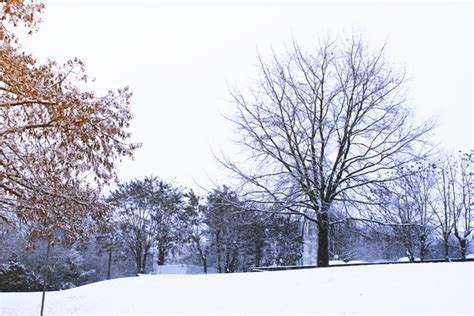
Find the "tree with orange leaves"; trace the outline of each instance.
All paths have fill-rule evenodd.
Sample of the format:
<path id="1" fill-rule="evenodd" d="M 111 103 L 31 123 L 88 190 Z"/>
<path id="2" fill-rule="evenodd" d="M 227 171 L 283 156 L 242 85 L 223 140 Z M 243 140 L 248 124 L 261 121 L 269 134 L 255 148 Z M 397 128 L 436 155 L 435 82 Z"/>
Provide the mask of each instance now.
<path id="1" fill-rule="evenodd" d="M 106 214 L 108 206 L 101 198 L 99 190 L 115 176 L 115 161 L 121 157 L 130 156 L 138 145 L 126 143 L 130 135 L 126 130 L 132 117 L 129 107 L 131 93 L 128 88 L 110 91 L 104 96 L 98 97 L 93 92 L 80 90 L 79 86 L 88 82 L 83 63 L 79 59 L 70 60 L 62 65 L 50 60 L 40 65 L 32 55 L 22 52 L 18 38 L 11 30 L 18 26 L 26 27 L 30 34 L 36 30 L 40 14 L 44 8 L 44 4 L 19 0 L 0 0 L 0 220 L 12 223 L 19 221 L 27 223 L 33 237 L 45 238 L 48 242 L 45 264 L 41 310 L 43 316 L 45 293 L 48 281 L 49 259 L 52 243 L 58 236 L 71 240 L 81 236 L 85 236 L 95 228 L 97 220 Z"/>
<path id="2" fill-rule="evenodd" d="M 23 25 L 31 34 L 36 30 L 44 4 L 17 0 L 0 1 L 0 196 L 0 220 L 9 222 L 20 220 L 29 224 L 33 233 L 39 236 L 50 236 L 55 231 L 60 231 L 70 238 L 85 235 L 89 226 L 84 221 L 94 217 L 102 217 L 108 206 L 100 199 L 100 188 L 115 177 L 115 162 L 122 157 L 130 157 L 137 144 L 126 143 L 130 135 L 126 130 L 132 117 L 129 107 L 131 93 L 128 88 L 110 91 L 104 96 L 96 96 L 92 91 L 83 91 L 78 85 L 84 86 L 88 80 L 83 63 L 78 58 L 62 64 L 50 60 L 40 65 L 32 55 L 22 52 L 19 40 L 12 30 Z"/>

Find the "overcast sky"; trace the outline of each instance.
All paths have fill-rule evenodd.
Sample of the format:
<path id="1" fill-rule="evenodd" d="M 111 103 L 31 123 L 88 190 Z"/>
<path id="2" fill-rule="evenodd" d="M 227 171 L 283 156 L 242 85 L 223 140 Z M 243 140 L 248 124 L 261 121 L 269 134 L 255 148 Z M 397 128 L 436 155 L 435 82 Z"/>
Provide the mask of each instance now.
<path id="1" fill-rule="evenodd" d="M 118 168 L 120 178 L 127 179 L 153 174 L 189 187 L 197 188 L 196 183 L 209 188 L 212 179 L 222 183 L 227 175 L 213 157 L 212 151 L 235 154 L 235 149 L 229 141 L 234 137 L 232 127 L 219 113 L 230 113 L 233 106 L 228 91 L 228 84 L 239 86 L 249 85 L 255 77 L 258 50 L 264 57 L 272 48 L 278 53 L 283 53 L 293 38 L 305 49 L 315 48 L 318 38 L 329 34 L 350 35 L 354 30 L 363 34 L 371 47 L 379 47 L 384 41 L 388 41 L 387 60 L 406 68 L 409 79 L 409 104 L 413 106 L 417 119 L 437 116 L 439 125 L 433 140 L 449 150 L 468 149 L 473 148 L 472 72 L 472 7 L 470 3 L 378 3 L 368 2 L 358 3 L 251 1 L 209 1 L 205 2 L 153 1 L 99 1 L 61 2 L 48 1 L 40 31 L 25 42 L 25 48 L 40 58 L 48 57 L 60 61 L 78 56 L 85 62 L 90 75 L 97 79 L 91 88 L 100 92 L 129 85 L 134 92 L 132 110 L 135 116 L 131 129 L 134 141 L 143 142 L 143 147 L 136 152 L 135 161 L 124 161 Z"/>

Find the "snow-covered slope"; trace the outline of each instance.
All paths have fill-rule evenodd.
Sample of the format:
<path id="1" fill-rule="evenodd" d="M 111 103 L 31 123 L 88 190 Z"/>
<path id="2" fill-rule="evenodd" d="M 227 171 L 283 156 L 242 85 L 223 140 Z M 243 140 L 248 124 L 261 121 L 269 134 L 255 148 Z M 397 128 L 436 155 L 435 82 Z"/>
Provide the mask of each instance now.
<path id="1" fill-rule="evenodd" d="M 199 314 L 260 314 L 265 313 L 294 315 L 305 314 L 383 315 L 387 314 L 434 315 L 440 314 L 449 315 L 474 315 L 474 263 L 430 263 L 425 264 L 410 264 L 329 268 L 292 271 L 218 275 L 166 275 L 144 276 L 106 281 L 64 291 L 47 293 L 45 315 L 156 315 L 186 313 L 194 315 Z M 0 315 L 38 315 L 41 293 L 0 293 Z"/>

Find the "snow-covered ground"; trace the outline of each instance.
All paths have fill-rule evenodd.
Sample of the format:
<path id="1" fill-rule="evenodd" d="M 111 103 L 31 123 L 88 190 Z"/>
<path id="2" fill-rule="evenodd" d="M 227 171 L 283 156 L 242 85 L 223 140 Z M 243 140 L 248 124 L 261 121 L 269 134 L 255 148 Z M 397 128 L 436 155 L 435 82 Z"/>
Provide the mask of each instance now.
<path id="1" fill-rule="evenodd" d="M 217 275 L 158 275 L 119 279 L 101 282 L 69 290 L 47 293 L 45 315 L 125 315 L 201 314 L 227 315 L 280 314 L 291 315 L 305 314 L 356 315 L 460 315 L 474 315 L 474 263 L 438 263 L 343 267 L 289 271 Z M 0 293 L 0 315 L 39 315 L 40 293 Z"/>

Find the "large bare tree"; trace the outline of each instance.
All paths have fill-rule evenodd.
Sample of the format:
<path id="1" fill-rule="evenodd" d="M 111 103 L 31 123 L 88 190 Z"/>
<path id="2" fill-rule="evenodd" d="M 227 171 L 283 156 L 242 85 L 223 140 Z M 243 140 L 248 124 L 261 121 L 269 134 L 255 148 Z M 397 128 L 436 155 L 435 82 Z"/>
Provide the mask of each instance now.
<path id="1" fill-rule="evenodd" d="M 329 216 L 338 201 L 349 199 L 353 202 L 367 202 L 365 187 L 392 180 L 393 176 L 388 171 L 416 160 L 417 144 L 434 127 L 431 121 L 417 126 L 413 122 L 411 112 L 405 105 L 404 73 L 397 70 L 384 59 L 384 49 L 372 52 L 360 38 L 354 37 L 343 41 L 325 41 L 314 51 L 306 53 L 295 43 L 286 57 L 281 58 L 275 55 L 268 64 L 260 57 L 260 79 L 257 85 L 245 93 L 237 89 L 231 90 L 238 111 L 231 119 L 238 127 L 242 137 L 239 143 L 248 149 L 249 159 L 244 165 L 223 158 L 225 165 L 244 179 L 251 199 L 275 205 L 275 211 L 298 214 L 317 224 L 318 230 L 318 266 L 327 266 L 329 262 L 328 243 Z"/>

